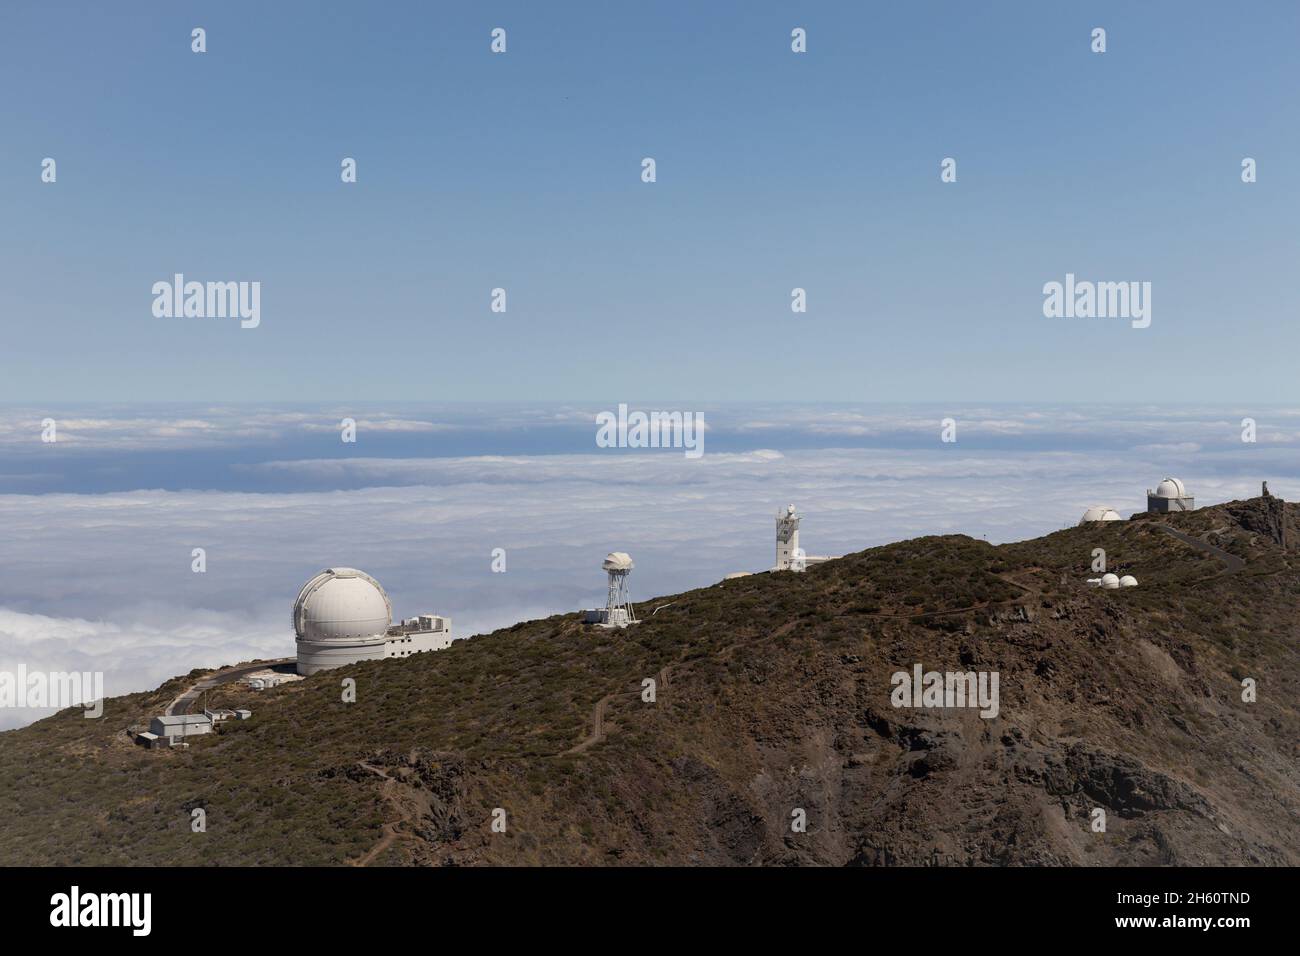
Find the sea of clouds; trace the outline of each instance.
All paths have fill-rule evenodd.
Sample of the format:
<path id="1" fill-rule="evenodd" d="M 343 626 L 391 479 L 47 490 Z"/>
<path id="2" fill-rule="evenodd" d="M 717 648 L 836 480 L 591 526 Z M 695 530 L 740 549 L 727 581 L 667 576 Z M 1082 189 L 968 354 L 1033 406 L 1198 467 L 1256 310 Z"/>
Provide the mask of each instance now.
<path id="1" fill-rule="evenodd" d="M 637 561 L 631 584 L 636 601 L 714 583 L 731 571 L 768 569 L 773 560 L 773 517 L 790 501 L 805 515 L 801 543 L 808 553 L 836 555 L 918 535 L 959 532 L 997 542 L 1036 536 L 1074 523 L 1087 506 L 1106 503 L 1126 515 L 1145 507 L 1144 491 L 1169 473 L 1184 478 L 1202 504 L 1258 494 L 1262 478 L 1282 497 L 1300 498 L 1300 410 L 1156 410 L 998 408 L 955 410 L 780 406 L 704 409 L 710 428 L 703 458 L 689 461 L 678 449 L 606 450 L 594 446 L 596 408 L 559 407 L 535 411 L 375 409 L 358 415 L 358 444 L 339 445 L 339 411 L 220 408 L 68 416 L 54 449 L 35 441 L 42 410 L 13 412 L 0 427 L 0 477 L 13 476 L 0 499 L 0 670 L 103 671 L 108 695 L 146 689 L 194 668 L 293 654 L 291 605 L 302 583 L 332 564 L 361 567 L 384 583 L 399 617 L 426 611 L 452 616 L 459 637 L 604 602 L 604 553 L 626 549 Z M 0 728 L 20 726 L 49 711 L 0 708 Z M 939 419 L 948 413 L 958 420 L 958 442 L 941 444 Z M 1258 443 L 1241 442 L 1241 418 L 1258 420 Z M 206 485 L 182 464 L 205 452 Z M 191 571 L 194 548 L 206 550 L 206 573 Z M 506 550 L 506 573 L 491 571 L 494 548 Z M 53 488 L 73 483 L 82 490 L 37 492 L 46 473 Z"/>

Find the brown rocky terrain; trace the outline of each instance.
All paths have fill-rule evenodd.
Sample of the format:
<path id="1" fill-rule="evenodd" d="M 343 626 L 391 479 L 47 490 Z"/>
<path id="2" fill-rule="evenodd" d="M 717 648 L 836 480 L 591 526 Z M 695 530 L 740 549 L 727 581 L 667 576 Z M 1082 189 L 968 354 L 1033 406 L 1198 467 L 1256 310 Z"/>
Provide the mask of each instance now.
<path id="1" fill-rule="evenodd" d="M 0 862 L 189 864 L 1215 865 L 1300 863 L 1300 652 L 1300 510 L 1270 496 L 1169 516 L 1142 515 L 997 547 L 962 536 L 928 537 L 872 549 L 795 574 L 768 572 L 645 603 L 672 605 L 625 632 L 595 631 L 568 614 L 525 623 L 414 658 L 356 665 L 255 695 L 231 685 L 214 692 L 213 705 L 250 705 L 256 715 L 179 751 L 143 751 L 125 733 L 199 675 L 108 703 L 102 721 L 67 712 L 0 738 Z M 972 708 L 893 707 L 891 674 L 924 670 L 998 672 L 999 714 L 986 720 Z M 1105 591 L 1087 585 L 1095 548 L 1105 548 L 1109 570 L 1138 577 L 1139 587 Z M 208 832 L 191 833 L 189 810 L 205 807 Z M 356 678 L 357 702 L 341 702 L 340 680 Z M 1105 833 L 1090 829 L 1097 807 L 1107 816 Z M 797 809 L 807 817 L 806 833 L 791 830 Z M 1242 700 L 1247 679 L 1255 681 L 1257 700 Z M 499 808 L 506 831 L 491 829 Z"/>

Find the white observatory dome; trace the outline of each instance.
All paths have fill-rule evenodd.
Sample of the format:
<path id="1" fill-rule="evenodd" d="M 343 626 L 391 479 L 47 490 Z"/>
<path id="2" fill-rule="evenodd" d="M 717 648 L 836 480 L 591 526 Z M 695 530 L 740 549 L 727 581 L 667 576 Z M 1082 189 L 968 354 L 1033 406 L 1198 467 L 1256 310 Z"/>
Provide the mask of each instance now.
<path id="1" fill-rule="evenodd" d="M 1123 520 L 1122 516 L 1112 508 L 1105 506 L 1093 506 L 1086 510 L 1080 521 L 1081 525 L 1086 523 Z"/>
<path id="2" fill-rule="evenodd" d="M 1155 490 L 1155 496 L 1163 498 L 1181 498 L 1187 495 L 1183 482 L 1176 478 L 1167 477 L 1160 482 Z"/>
<path id="3" fill-rule="evenodd" d="M 1129 575 L 1125 575 L 1119 579 L 1119 585 L 1122 587 L 1132 587 L 1137 586 L 1138 583 L 1135 577 Z"/>
<path id="4" fill-rule="evenodd" d="M 622 552 L 612 552 L 607 555 L 602 565 L 602 569 L 606 571 L 630 571 L 634 566 L 633 562 L 629 554 Z"/>
<path id="5" fill-rule="evenodd" d="M 1120 587 L 1120 580 L 1114 573 L 1107 573 L 1102 576 L 1100 586 L 1104 589 L 1116 589 Z"/>
<path id="6" fill-rule="evenodd" d="M 294 606 L 294 624 L 298 640 L 322 643 L 336 642 L 347 643 L 384 637 L 391 623 L 391 604 L 385 591 L 375 579 L 361 571 L 349 568 L 335 568 L 322 571 L 303 586 Z"/>

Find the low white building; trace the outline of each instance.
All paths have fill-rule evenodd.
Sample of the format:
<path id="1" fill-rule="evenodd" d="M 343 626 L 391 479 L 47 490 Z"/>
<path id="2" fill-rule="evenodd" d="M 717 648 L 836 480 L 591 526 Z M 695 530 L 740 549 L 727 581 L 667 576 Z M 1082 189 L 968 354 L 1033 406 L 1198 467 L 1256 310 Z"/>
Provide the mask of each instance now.
<path id="1" fill-rule="evenodd" d="M 251 673 L 241 678 L 240 683 L 244 684 L 252 690 L 263 690 L 277 687 L 283 684 L 299 681 L 304 679 L 302 675 L 295 673 L 288 673 L 268 668 Z"/>
<path id="2" fill-rule="evenodd" d="M 213 729 L 213 722 L 206 714 L 185 714 L 181 715 L 165 715 L 151 718 L 150 732 L 160 739 L 166 739 L 172 746 L 187 737 L 211 733 Z"/>
<path id="3" fill-rule="evenodd" d="M 388 628 L 385 657 L 403 657 L 426 651 L 447 649 L 452 642 L 451 619 L 431 614 L 421 614 Z"/>

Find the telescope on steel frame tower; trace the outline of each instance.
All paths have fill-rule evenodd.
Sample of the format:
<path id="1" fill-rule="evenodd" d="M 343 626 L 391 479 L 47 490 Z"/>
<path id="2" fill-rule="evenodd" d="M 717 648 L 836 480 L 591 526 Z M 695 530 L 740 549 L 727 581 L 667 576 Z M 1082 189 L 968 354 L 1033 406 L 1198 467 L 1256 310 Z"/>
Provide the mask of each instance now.
<path id="1" fill-rule="evenodd" d="M 627 580 L 634 566 L 631 556 L 624 552 L 613 552 L 608 554 L 602 565 L 608 576 L 608 592 L 607 603 L 600 626 L 610 628 L 623 628 L 638 622 L 629 597 Z"/>

